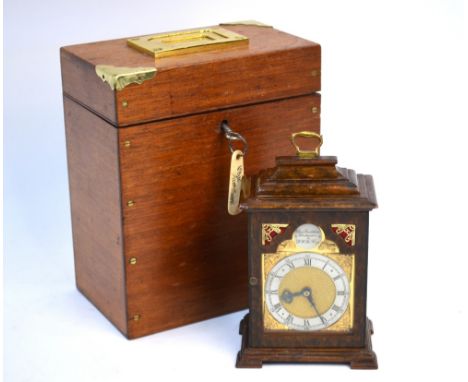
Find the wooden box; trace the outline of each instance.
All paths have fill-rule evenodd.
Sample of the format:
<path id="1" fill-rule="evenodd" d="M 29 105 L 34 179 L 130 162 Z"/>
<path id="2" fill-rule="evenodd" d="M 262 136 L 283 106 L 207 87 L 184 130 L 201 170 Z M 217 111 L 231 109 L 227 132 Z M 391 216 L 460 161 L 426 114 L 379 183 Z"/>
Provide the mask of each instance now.
<path id="1" fill-rule="evenodd" d="M 228 121 L 231 128 L 245 137 L 249 145 L 246 161 L 247 170 L 252 173 L 273 165 L 275 156 L 291 154 L 291 146 L 287 139 L 293 131 L 320 129 L 320 64 L 320 45 L 257 23 L 243 22 L 157 36 L 159 43 L 169 45 L 152 49 L 157 53 L 148 54 L 128 44 L 139 39 L 123 39 L 70 46 L 61 49 L 61 60 L 76 278 L 77 288 L 128 338 L 134 338 L 246 308 L 248 295 L 247 272 L 247 215 L 229 216 L 226 209 L 230 156 L 226 139 L 220 129 L 221 121 Z M 210 40 L 209 33 L 240 35 L 234 43 L 222 43 L 199 47 L 196 40 Z M 176 45 L 186 40 L 195 45 L 181 48 Z"/>

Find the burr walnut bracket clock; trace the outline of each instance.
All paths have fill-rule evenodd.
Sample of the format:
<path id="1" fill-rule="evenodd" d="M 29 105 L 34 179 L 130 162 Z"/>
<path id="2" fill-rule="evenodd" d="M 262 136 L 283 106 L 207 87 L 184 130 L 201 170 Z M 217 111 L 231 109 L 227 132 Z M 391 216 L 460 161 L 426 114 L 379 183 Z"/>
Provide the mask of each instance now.
<path id="1" fill-rule="evenodd" d="M 308 132 L 293 134 L 292 140 L 298 152 L 297 156 L 276 158 L 276 167 L 261 172 L 251 180 L 252 195 L 239 206 L 248 212 L 249 230 L 249 312 L 241 322 L 242 348 L 237 357 L 237 367 L 261 367 L 263 362 L 294 362 L 349 363 L 352 368 L 377 369 L 377 360 L 371 346 L 372 323 L 366 316 L 367 262 L 368 256 L 368 212 L 377 206 L 372 176 L 357 174 L 352 170 L 337 167 L 337 157 L 319 156 L 318 149 L 311 151 L 301 151 L 294 140 L 300 137 L 316 137 L 323 143 L 320 135 Z"/>

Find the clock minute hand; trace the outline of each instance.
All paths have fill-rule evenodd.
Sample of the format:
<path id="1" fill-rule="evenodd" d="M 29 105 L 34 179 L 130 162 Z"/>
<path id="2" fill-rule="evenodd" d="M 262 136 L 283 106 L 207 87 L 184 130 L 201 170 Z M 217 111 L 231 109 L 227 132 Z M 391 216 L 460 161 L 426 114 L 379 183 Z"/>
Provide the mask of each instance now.
<path id="1" fill-rule="evenodd" d="M 312 292 L 311 288 L 307 287 L 306 287 L 302 289 L 301 293 L 309 302 L 316 313 L 318 317 L 319 317 L 323 324 L 327 324 L 326 323 L 324 319 L 319 312 L 313 299 Z"/>

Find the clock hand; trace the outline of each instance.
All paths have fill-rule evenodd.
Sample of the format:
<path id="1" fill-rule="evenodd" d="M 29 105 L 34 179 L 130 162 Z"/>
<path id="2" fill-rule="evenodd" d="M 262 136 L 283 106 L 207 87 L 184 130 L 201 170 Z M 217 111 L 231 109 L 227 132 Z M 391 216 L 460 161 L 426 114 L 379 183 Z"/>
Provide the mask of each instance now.
<path id="1" fill-rule="evenodd" d="M 280 297 L 285 303 L 292 303 L 294 297 L 301 296 L 305 297 L 309 302 L 316 313 L 318 317 L 319 317 L 323 324 L 326 324 L 326 322 L 319 312 L 313 299 L 312 292 L 311 288 L 307 287 L 304 287 L 301 291 L 293 293 L 287 289 L 285 289 L 282 293 Z"/>
<path id="2" fill-rule="evenodd" d="M 289 304 L 290 303 L 292 302 L 294 297 L 293 293 L 292 293 L 287 289 L 285 289 L 282 293 L 280 297 L 280 299 Z"/>
<path id="3" fill-rule="evenodd" d="M 323 324 L 327 324 L 326 323 L 324 319 L 319 312 L 313 299 L 312 292 L 311 288 L 307 287 L 306 287 L 302 289 L 301 293 L 309 302 L 316 313 L 318 317 L 319 317 Z"/>
<path id="4" fill-rule="evenodd" d="M 285 289 L 282 293 L 280 299 L 289 304 L 290 303 L 293 301 L 294 297 L 301 296 L 303 295 L 303 290 L 293 293 L 287 289 Z"/>

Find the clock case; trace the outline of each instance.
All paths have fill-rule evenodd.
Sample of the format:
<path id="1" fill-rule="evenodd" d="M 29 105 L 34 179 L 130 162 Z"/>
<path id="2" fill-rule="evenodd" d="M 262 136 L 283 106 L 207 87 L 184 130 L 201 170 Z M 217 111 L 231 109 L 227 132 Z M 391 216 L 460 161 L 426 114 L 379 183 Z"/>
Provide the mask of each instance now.
<path id="1" fill-rule="evenodd" d="M 219 125 L 225 120 L 248 140 L 252 174 L 275 163 L 273 153 L 288 154 L 289 144 L 279 137 L 288 136 L 296 127 L 320 131 L 320 45 L 257 22 L 246 21 L 205 28 L 161 34 L 161 41 L 168 49 L 165 55 L 155 57 L 129 46 L 128 38 L 75 45 L 60 48 L 76 281 L 77 287 L 127 338 L 135 338 L 247 308 L 247 221 L 245 213 L 232 218 L 224 208 L 229 164 L 225 159 L 229 147 Z M 190 49 L 189 44 L 215 39 L 208 31 L 219 28 L 244 36 L 249 40 Z M 172 46 L 187 42 L 188 48 L 172 51 Z"/>
<path id="2" fill-rule="evenodd" d="M 372 177 L 368 175 L 357 175 L 353 170 L 337 167 L 337 157 L 320 157 L 309 159 L 296 157 L 277 157 L 275 168 L 264 170 L 251 180 L 252 195 L 240 207 L 248 212 L 249 252 L 248 272 L 249 276 L 249 312 L 241 322 L 242 347 L 237 358 L 236 367 L 261 367 L 263 362 L 294 362 L 349 363 L 352 368 L 377 368 L 377 360 L 371 344 L 372 324 L 366 313 L 369 211 L 377 207 Z M 354 276 L 354 319 L 352 329 L 348 332 L 319 331 L 313 332 L 285 330 L 281 331 L 265 331 L 263 324 L 263 312 L 262 253 L 275 253 L 278 245 L 285 240 L 291 239 L 294 230 L 301 225 L 309 223 L 322 227 L 327 239 L 332 239 L 339 247 L 340 253 L 354 254 L 355 267 Z M 355 225 L 353 246 L 333 230 L 332 225 L 338 224 Z M 287 225 L 286 229 L 281 230 L 267 243 L 264 239 L 263 226 L 273 224 Z"/>

